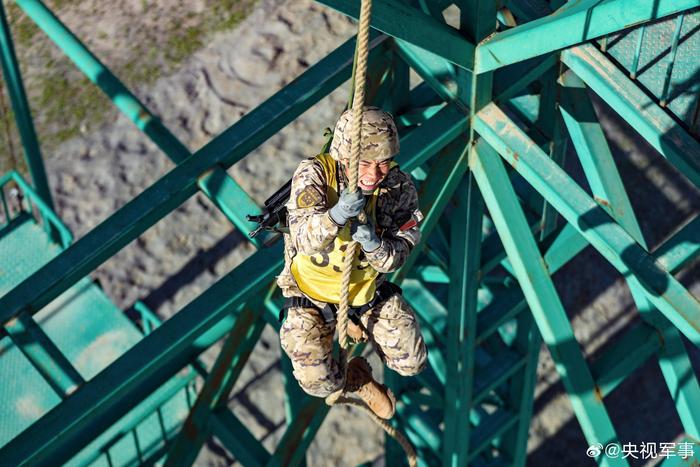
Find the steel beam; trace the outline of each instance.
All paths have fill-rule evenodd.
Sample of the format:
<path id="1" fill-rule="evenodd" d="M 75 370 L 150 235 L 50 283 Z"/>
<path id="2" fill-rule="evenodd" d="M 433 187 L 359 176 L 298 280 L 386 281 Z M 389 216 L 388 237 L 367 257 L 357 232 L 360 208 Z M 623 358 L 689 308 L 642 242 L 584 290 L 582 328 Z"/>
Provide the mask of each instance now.
<path id="1" fill-rule="evenodd" d="M 439 325 L 444 323 L 445 319 L 448 315 L 447 310 L 441 302 L 419 282 L 414 280 L 403 284 L 405 299 L 425 324 L 422 329 L 425 342 L 428 352 L 428 361 L 440 387 L 445 387 L 447 379 L 447 365 L 443 349 L 445 345 L 442 339 L 444 328 L 441 329 Z M 431 391 L 439 389 L 434 385 L 429 385 Z"/>
<path id="2" fill-rule="evenodd" d="M 531 21 L 538 18 L 544 17 L 552 13 L 552 6 L 545 0 L 505 0 L 505 6 L 510 9 L 513 14 L 522 22 Z"/>
<path id="3" fill-rule="evenodd" d="M 548 70 L 553 67 L 558 63 L 558 57 L 555 55 L 547 55 L 549 56 L 535 58 L 515 65 L 511 68 L 497 71 L 494 75 L 494 102 L 503 103 L 509 100 L 525 89 L 528 85 L 544 74 Z"/>
<path id="4" fill-rule="evenodd" d="M 432 168 L 429 177 L 423 184 L 419 193 L 420 207 L 426 215 L 420 226 L 422 237 L 426 239 L 430 236 L 459 182 L 467 170 L 467 156 L 466 141 L 457 141 L 450 147 L 446 148 L 446 152 L 438 157 L 436 165 Z M 396 283 L 400 283 L 406 276 L 415 263 L 422 251 L 426 241 L 422 241 L 411 253 L 402 267 L 391 275 L 391 280 Z"/>
<path id="5" fill-rule="evenodd" d="M 55 411 L 61 415 L 48 420 L 44 419 L 35 425 L 40 432 L 56 436 L 60 432 L 62 441 L 52 445 L 46 452 L 50 455 L 69 457 L 70 443 L 75 443 L 86 431 L 99 433 L 99 427 L 108 426 L 116 410 L 125 411 L 124 407 L 167 379 L 167 375 L 186 364 L 186 355 L 196 354 L 221 337 L 231 327 L 231 319 L 221 319 L 222 308 L 217 309 L 216 297 L 227 289 L 226 296 L 236 303 L 263 287 L 259 280 L 270 279 L 282 265 L 281 248 L 260 251 L 232 273 L 155 331 L 153 335 L 126 354 L 101 374 L 109 381 L 123 374 L 131 375 L 128 389 L 114 387 L 103 379 L 97 378 L 86 383 L 86 387 L 69 399 L 66 406 L 59 406 Z M 441 147 L 433 140 L 426 151 L 425 141 L 435 131 L 433 119 L 444 123 L 451 121 L 454 128 L 453 133 L 458 134 L 466 119 L 462 114 L 452 114 L 448 112 L 436 115 L 422 126 L 410 133 L 405 142 L 399 161 L 406 171 L 431 156 L 430 150 L 435 151 Z M 0 453 L 18 459 L 37 455 L 36 459 L 46 459 L 43 454 L 23 451 L 25 436 L 35 436 L 35 431 L 31 428 L 19 437 L 17 443 L 6 446 Z M 84 258 L 87 246 L 83 245 L 79 253 L 72 253 L 85 271 L 92 270 L 101 258 L 107 258 L 114 252 L 104 251 L 99 257 L 89 256 Z M 118 236 L 129 235 L 133 232 L 123 232 L 114 225 L 104 226 L 117 221 L 118 216 L 111 218 L 75 244 L 78 245 L 91 235 L 100 236 L 94 232 L 104 229 Z M 163 186 L 171 190 L 182 189 L 181 185 L 171 184 L 173 172 L 186 179 L 187 173 L 180 174 L 182 167 L 195 162 L 198 157 L 192 157 L 164 178 L 171 181 Z M 202 310 L 217 314 L 217 320 L 209 315 L 196 317 L 197 326 L 186 322 Z M 197 339 L 196 350 L 181 341 L 183 333 L 193 339 Z M 87 418 L 76 417 L 78 405 L 87 414 L 95 415 Z M 245 295 L 238 295 L 234 292 L 243 283 L 246 287 Z M 153 363 L 146 369 L 137 370 L 142 367 L 138 362 L 144 360 Z M 179 342 L 178 351 L 163 342 Z M 161 203 L 166 202 L 161 191 L 159 199 Z M 43 446 L 39 435 L 36 446 Z M 445 120 L 446 115 L 453 115 L 453 120 Z M 466 171 L 466 162 L 458 166 Z M 303 108 L 292 107 L 301 113 Z M 163 334 L 167 332 L 166 337 L 154 338 Z M 249 284 L 251 277 L 257 280 Z M 163 179 L 155 185 L 165 183 Z M 16 299 L 24 296 L 17 294 Z M 280 111 L 289 108 L 285 106 Z"/>
<path id="6" fill-rule="evenodd" d="M 552 14 L 499 33 L 489 37 L 477 44 L 474 68 L 475 73 L 483 73 L 534 57 L 559 50 L 651 21 L 700 6 L 700 0 L 583 0 L 569 2 Z"/>
<path id="7" fill-rule="evenodd" d="M 604 397 L 611 393 L 617 386 L 635 370 L 640 367 L 651 357 L 657 354 L 664 344 L 661 334 L 655 328 L 644 322 L 641 322 L 635 325 L 622 336 L 616 339 L 612 345 L 605 353 L 595 360 L 591 366 L 591 371 Z"/>
<path id="8" fill-rule="evenodd" d="M 333 80 L 343 80 L 336 73 L 349 72 L 352 51 L 346 43 L 263 104 L 179 166 L 174 169 L 82 238 L 71 247 L 0 299 L 0 322 L 5 322 L 24 309 L 36 312 L 110 257 L 176 207 L 195 192 L 194 180 L 199 173 L 207 173 L 208 160 L 212 159 L 226 166 L 230 166 L 286 124 L 332 89 Z M 402 140 L 402 151 L 398 159 L 403 168 L 409 171 L 432 156 L 466 128 L 466 117 L 448 106 Z M 349 54 L 343 67 L 337 68 L 341 53 Z M 436 131 L 443 131 L 438 138 L 433 137 Z"/>
<path id="9" fill-rule="evenodd" d="M 239 420 L 226 407 L 213 413 L 210 422 L 212 432 L 235 457 L 238 462 L 247 467 L 262 467 L 266 465 L 271 456 L 261 444 Z"/>
<path id="10" fill-rule="evenodd" d="M 447 331 L 447 375 L 445 387 L 445 404 L 443 448 L 442 457 L 444 466 L 456 466 L 465 465 L 469 450 L 470 424 L 465 423 L 472 405 L 475 361 L 474 353 L 476 337 L 475 333 L 477 317 L 477 294 L 480 283 L 480 262 L 483 210 L 483 200 L 473 177 L 466 177 L 461 181 L 455 208 L 451 213 L 452 231 L 450 237 L 451 250 L 449 275 L 451 280 L 448 298 Z"/>
<path id="11" fill-rule="evenodd" d="M 68 247 L 73 241 L 73 235 L 67 227 L 50 206 L 45 203 L 19 173 L 14 170 L 0 176 L 0 190 L 12 180 L 26 197 L 29 202 L 37 207 L 41 218 L 44 223 L 49 224 L 57 231 L 57 242 L 63 250 Z M 9 220 L 9 211 L 7 211 L 7 206 L 3 206 Z M 3 191 L 2 196 L 3 203 L 7 203 Z"/>
<path id="12" fill-rule="evenodd" d="M 308 397 L 306 401 L 300 409 L 298 415 L 290 425 L 280 441 L 270 459 L 265 466 L 270 467 L 294 467 L 299 465 L 304 460 L 307 449 L 313 440 L 319 428 L 330 408 L 321 398 L 316 398 Z"/>
<path id="13" fill-rule="evenodd" d="M 350 40 L 310 68 L 290 84 L 263 103 L 148 188 L 55 258 L 0 299 L 0 323 L 4 323 L 25 309 L 32 313 L 36 312 L 180 205 L 197 191 L 198 179 L 211 175 L 211 170 L 218 166 L 228 168 L 261 144 L 350 77 L 354 48 L 354 40 Z"/>
<path id="14" fill-rule="evenodd" d="M 240 305 L 267 286 L 282 267 L 282 249 L 280 245 L 257 252 L 151 333 L 149 337 L 139 342 L 104 370 L 83 385 L 67 399 L 0 449 L 0 458 L 9 465 L 56 465 L 66 461 L 136 405 L 229 331 L 235 322 Z"/>
<path id="15" fill-rule="evenodd" d="M 564 85 L 561 112 L 577 151 L 587 179 L 594 197 L 601 206 L 614 219 L 647 251 L 647 247 L 603 133 L 587 94 L 585 84 L 569 70 L 561 78 Z M 700 407 L 700 389 L 688 355 L 679 333 L 656 309 L 644 294 L 643 288 L 635 277 L 631 276 L 627 280 L 634 301 L 643 319 L 655 327 L 663 342 L 658 355 L 658 361 L 671 395 L 677 406 L 677 410 L 686 431 L 691 436 L 700 437 L 700 419 L 693 412 L 693 407 Z M 620 381 L 614 377 L 608 386 L 612 389 Z"/>
<path id="16" fill-rule="evenodd" d="M 635 275 L 644 289 L 644 293 L 655 306 L 682 332 L 696 345 L 700 346 L 700 303 L 620 226 L 601 208 L 559 167 L 535 144 L 493 103 L 480 112 L 475 120 L 475 128 L 498 152 L 508 162 L 571 224 L 615 267 L 625 276 Z"/>
<path id="17" fill-rule="evenodd" d="M 495 151 L 481 140 L 470 158 L 469 165 L 481 189 L 486 203 L 535 320 L 564 384 L 576 415 L 588 442 L 605 444 L 616 441 L 617 436 L 574 335 L 571 325 L 544 264 L 502 162 Z M 609 465 L 625 465 L 624 460 L 608 458 L 603 461 Z"/>
<path id="18" fill-rule="evenodd" d="M 25 156 L 32 180 L 34 188 L 39 196 L 46 205 L 53 209 L 53 204 L 47 177 L 41 156 L 39 144 L 33 122 L 30 108 L 22 81 L 21 72 L 17 61 L 11 33 L 5 12 L 5 7 L 0 3 L 0 62 L 2 66 L 2 74 L 11 102 L 18 131 L 23 145 Z"/>
<path id="19" fill-rule="evenodd" d="M 607 140 L 590 101 L 588 93 L 583 82 L 569 70 L 560 77 L 563 87 L 560 110 L 565 123 L 595 200 L 605 211 L 619 222 L 622 227 L 646 249 L 646 245 L 614 160 L 608 146 Z"/>
<path id="20" fill-rule="evenodd" d="M 170 446 L 165 463 L 165 467 L 188 466 L 193 464 L 202 446 L 211 434 L 211 421 L 214 416 L 213 410 L 218 407 L 225 407 L 230 393 L 265 326 L 265 322 L 260 315 L 263 311 L 262 300 L 253 300 L 240 314 L 228 336 L 193 406 L 178 435 Z"/>
<path id="21" fill-rule="evenodd" d="M 5 325 L 5 329 L 10 336 L 13 342 L 61 399 L 65 399 L 84 383 L 82 376 L 55 344 L 44 332 L 31 316 L 23 313 Z"/>
<path id="22" fill-rule="evenodd" d="M 460 67 L 468 70 L 472 69 L 475 49 L 473 44 L 447 25 L 426 14 L 421 11 L 396 0 L 373 0 L 371 26 L 379 31 L 407 42 L 439 56 Z M 323 4 L 355 19 L 359 18 L 360 3 L 352 0 L 316 0 Z"/>
<path id="23" fill-rule="evenodd" d="M 466 131 L 468 127 L 467 116 L 460 112 L 455 105 L 447 105 L 421 126 L 401 139 L 401 150 L 398 159 L 403 170 L 409 172 L 421 165 Z"/>
<path id="24" fill-rule="evenodd" d="M 700 215 L 696 215 L 669 239 L 659 246 L 653 252 L 659 262 L 669 271 L 675 272 L 689 264 L 700 255 Z"/>
<path id="25" fill-rule="evenodd" d="M 508 393 L 508 405 L 519 408 L 518 418 L 520 422 L 517 427 L 505 433 L 502 443 L 506 457 L 510 457 L 513 466 L 522 466 L 526 464 L 529 429 L 531 422 L 539 356 L 542 340 L 541 336 L 531 313 L 520 313 L 517 319 L 517 332 L 513 346 L 520 349 L 526 355 L 522 360 L 522 368 L 516 374 L 511 382 Z"/>
<path id="26" fill-rule="evenodd" d="M 438 96 L 446 102 L 452 102 L 464 113 L 468 113 L 468 99 L 465 99 L 460 90 L 460 86 L 461 80 L 457 80 L 457 76 L 455 68 L 449 61 L 430 52 L 426 51 L 403 40 L 397 39 L 396 44 L 398 55 L 414 70 L 423 78 L 424 82 L 432 88 Z"/>
<path id="27" fill-rule="evenodd" d="M 170 132 L 160 119 L 153 115 L 141 101 L 96 57 L 89 50 L 40 0 L 17 0 L 17 3 L 27 14 L 72 61 L 85 76 L 103 91 L 119 110 L 137 126 L 174 163 L 179 164 L 192 155 L 188 148 Z M 245 236 L 257 225 L 247 220 L 244 213 L 258 213 L 259 207 L 238 183 L 229 176 L 223 168 L 215 166 L 210 173 L 198 180 L 199 188 Z M 255 238 L 249 240 L 257 247 L 261 246 L 261 239 Z"/>
<path id="28" fill-rule="evenodd" d="M 679 126 L 673 118 L 650 98 L 616 66 L 592 45 L 584 45 L 562 52 L 562 61 L 580 78 L 607 103 L 682 174 L 696 186 L 700 188 L 700 143 Z"/>

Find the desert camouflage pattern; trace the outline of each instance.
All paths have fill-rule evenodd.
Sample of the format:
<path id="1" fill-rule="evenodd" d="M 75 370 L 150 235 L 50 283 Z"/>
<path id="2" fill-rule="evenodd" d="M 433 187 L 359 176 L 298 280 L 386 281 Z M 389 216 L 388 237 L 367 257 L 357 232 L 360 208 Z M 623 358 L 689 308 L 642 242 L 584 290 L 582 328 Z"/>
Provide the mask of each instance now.
<path id="1" fill-rule="evenodd" d="M 322 254 L 333 242 L 341 227 L 330 218 L 325 175 L 322 165 L 315 157 L 301 162 L 293 177 L 288 210 L 289 234 L 285 234 L 285 268 L 276 280 L 285 297 L 304 296 L 290 271 L 291 260 L 298 252 L 307 255 Z M 409 176 L 397 168 L 392 168 L 380 185 L 375 212 L 376 228 L 382 243 L 377 250 L 364 254 L 364 259 L 380 273 L 393 272 L 403 265 L 413 248 L 420 240 L 419 224 L 423 217 L 419 209 L 416 189 Z M 326 323 L 318 310 L 311 308 L 290 308 L 280 332 L 281 345 L 293 363 L 294 374 L 303 389 L 313 396 L 324 397 L 338 389 L 342 379 L 337 363 L 331 356 L 335 323 Z M 368 337 L 386 365 L 403 375 L 414 375 L 424 369 L 427 352 L 414 312 L 400 295 L 396 295 L 363 314 L 361 319 Z M 340 170 L 338 180 L 339 191 L 347 186 L 347 179 Z M 308 298 L 320 309 L 326 304 Z M 385 278 L 381 273 L 376 282 L 378 287 Z"/>
<path id="2" fill-rule="evenodd" d="M 292 179 L 290 198 L 287 204 L 288 212 L 289 234 L 285 234 L 285 267 L 276 282 L 286 296 L 302 296 L 290 271 L 291 259 L 299 252 L 305 255 L 323 255 L 333 242 L 340 229 L 330 216 L 329 211 L 330 207 L 327 200 L 325 175 L 321 164 L 313 157 L 301 162 Z M 376 230 L 381 242 L 379 248 L 369 253 L 362 252 L 360 260 L 368 262 L 371 267 L 383 274 L 393 272 L 403 265 L 413 248 L 420 240 L 421 234 L 418 226 L 423 217 L 418 207 L 418 199 L 416 189 L 408 174 L 394 167 L 376 190 L 379 190 L 375 212 Z M 341 192 L 347 185 L 347 179 L 340 170 L 339 185 Z M 380 276 L 377 285 L 384 279 Z"/>
<path id="3" fill-rule="evenodd" d="M 280 338 L 283 349 L 292 362 L 294 375 L 305 392 L 316 397 L 325 397 L 341 388 L 342 376 L 337 362 L 332 356 L 333 337 L 335 330 L 335 322 L 326 323 L 318 311 L 312 308 L 299 308 L 288 309 L 286 320 L 280 329 Z M 381 359 L 388 367 L 404 376 L 412 376 L 422 371 L 426 367 L 427 351 L 417 320 L 413 311 L 400 295 L 394 295 L 364 314 L 360 319 L 370 338 L 371 343 Z"/>
<path id="4" fill-rule="evenodd" d="M 392 115 L 376 107 L 364 107 L 361 130 L 361 138 L 360 159 L 380 161 L 391 158 L 399 152 L 399 140 L 397 131 Z M 349 159 L 351 152 L 352 109 L 348 109 L 341 116 L 335 126 L 333 138 L 329 152 L 335 160 Z"/>

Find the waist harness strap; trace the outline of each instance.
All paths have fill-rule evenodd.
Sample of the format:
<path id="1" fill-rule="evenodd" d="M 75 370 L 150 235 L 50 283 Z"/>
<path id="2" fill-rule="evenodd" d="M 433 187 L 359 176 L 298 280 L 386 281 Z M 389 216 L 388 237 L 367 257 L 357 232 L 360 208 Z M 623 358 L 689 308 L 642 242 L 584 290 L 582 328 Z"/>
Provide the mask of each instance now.
<path id="1" fill-rule="evenodd" d="M 378 287 L 372 300 L 366 304 L 359 307 L 350 307 L 348 313 L 349 317 L 354 323 L 359 324 L 359 319 L 363 314 L 382 302 L 388 299 L 395 294 L 402 294 L 402 290 L 399 286 L 388 281 L 385 281 Z M 335 317 L 337 310 L 337 305 L 328 303 L 320 310 L 312 301 L 305 297 L 290 297 L 285 300 L 284 307 L 280 310 L 279 321 L 282 321 L 287 309 L 299 307 L 316 309 L 322 316 L 325 322 L 330 323 L 335 321 Z"/>

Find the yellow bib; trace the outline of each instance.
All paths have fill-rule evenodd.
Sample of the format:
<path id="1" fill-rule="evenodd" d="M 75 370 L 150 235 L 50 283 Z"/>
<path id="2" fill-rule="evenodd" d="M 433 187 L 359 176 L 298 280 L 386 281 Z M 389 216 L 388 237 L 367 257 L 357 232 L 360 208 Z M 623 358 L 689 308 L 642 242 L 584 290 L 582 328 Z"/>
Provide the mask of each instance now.
<path id="1" fill-rule="evenodd" d="M 310 256 L 304 255 L 298 252 L 291 262 L 291 272 L 295 279 L 300 290 L 309 297 L 327 303 L 339 304 L 340 298 L 340 288 L 345 252 L 351 240 L 350 223 L 346 223 L 327 250 Z M 366 260 L 358 261 L 358 255 L 362 252 L 361 248 L 356 247 L 355 259 L 351 273 L 349 300 L 351 306 L 360 306 L 369 302 L 375 296 L 375 280 L 379 274 Z M 327 201 L 329 206 L 335 205 L 339 199 L 337 178 L 336 161 L 328 154 L 322 154 L 316 157 L 322 164 L 327 183 Z M 374 191 L 365 207 L 368 216 L 374 223 L 377 197 L 377 190 Z"/>

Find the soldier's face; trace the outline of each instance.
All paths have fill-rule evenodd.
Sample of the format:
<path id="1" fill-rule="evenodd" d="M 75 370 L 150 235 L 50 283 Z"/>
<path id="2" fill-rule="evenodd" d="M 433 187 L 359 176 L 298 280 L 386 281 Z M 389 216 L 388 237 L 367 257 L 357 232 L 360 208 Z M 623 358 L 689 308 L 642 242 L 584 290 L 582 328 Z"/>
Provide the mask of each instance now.
<path id="1" fill-rule="evenodd" d="M 380 161 L 361 160 L 359 164 L 358 179 L 358 187 L 363 191 L 372 191 L 379 185 L 389 172 L 391 160 Z M 342 161 L 346 171 L 346 173 L 349 173 L 349 160 L 346 159 Z"/>

